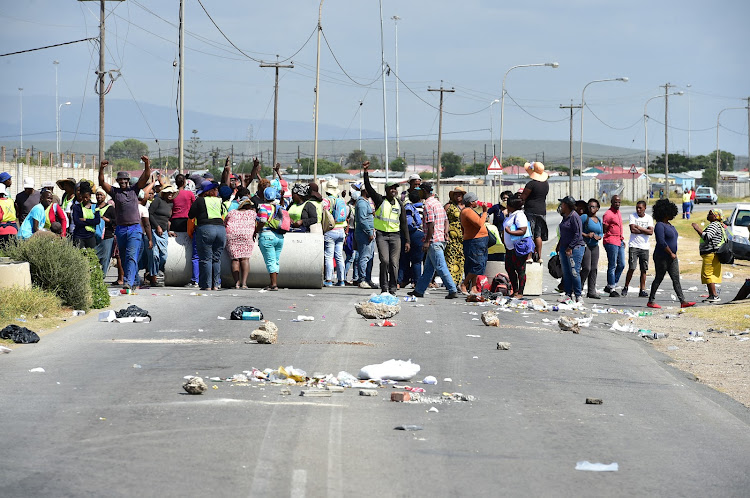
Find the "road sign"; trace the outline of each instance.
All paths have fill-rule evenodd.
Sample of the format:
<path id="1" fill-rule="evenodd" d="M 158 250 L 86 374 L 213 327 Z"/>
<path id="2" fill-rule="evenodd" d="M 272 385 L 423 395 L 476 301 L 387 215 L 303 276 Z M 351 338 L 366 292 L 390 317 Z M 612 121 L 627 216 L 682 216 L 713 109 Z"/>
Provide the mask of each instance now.
<path id="1" fill-rule="evenodd" d="M 493 158 L 490 164 L 488 165 L 487 170 L 487 174 L 490 175 L 502 175 L 502 167 L 498 160 L 496 156 L 493 156 Z"/>
<path id="2" fill-rule="evenodd" d="M 630 170 L 629 171 L 630 174 L 638 174 L 638 171 L 634 164 L 632 165 Z"/>

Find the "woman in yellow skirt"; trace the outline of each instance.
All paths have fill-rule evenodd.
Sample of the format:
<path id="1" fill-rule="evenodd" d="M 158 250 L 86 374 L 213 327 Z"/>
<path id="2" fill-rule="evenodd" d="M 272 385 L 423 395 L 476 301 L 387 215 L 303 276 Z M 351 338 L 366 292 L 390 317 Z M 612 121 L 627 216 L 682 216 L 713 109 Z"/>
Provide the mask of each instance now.
<path id="1" fill-rule="evenodd" d="M 457 187 L 449 192 L 449 202 L 444 206 L 449 224 L 449 232 L 445 252 L 445 257 L 449 272 L 454 281 L 458 284 L 463 281 L 463 273 L 465 260 L 463 250 L 463 231 L 460 219 L 460 213 L 464 206 L 463 201 L 463 196 L 467 191 L 461 187 Z M 461 284 L 459 289 L 462 293 L 467 294 L 466 288 Z"/>
<path id="2" fill-rule="evenodd" d="M 707 285 L 709 296 L 703 302 L 715 303 L 721 301 L 716 291 L 716 284 L 720 284 L 722 281 L 721 263 L 716 254 L 717 251 L 724 241 L 723 210 L 716 208 L 709 211 L 707 218 L 709 223 L 702 231 L 699 223 L 692 223 L 692 226 L 700 236 L 701 240 L 699 248 L 702 259 L 701 278 L 701 283 Z"/>

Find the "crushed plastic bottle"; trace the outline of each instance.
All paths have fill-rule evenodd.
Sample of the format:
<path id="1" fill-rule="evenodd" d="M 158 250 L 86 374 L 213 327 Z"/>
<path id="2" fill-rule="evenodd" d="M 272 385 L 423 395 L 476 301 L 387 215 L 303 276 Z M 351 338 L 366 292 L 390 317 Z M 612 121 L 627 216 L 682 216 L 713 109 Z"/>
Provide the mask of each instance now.
<path id="1" fill-rule="evenodd" d="M 638 316 L 642 317 L 647 316 L 652 316 L 653 314 L 653 312 L 649 311 L 642 311 L 638 313 Z"/>

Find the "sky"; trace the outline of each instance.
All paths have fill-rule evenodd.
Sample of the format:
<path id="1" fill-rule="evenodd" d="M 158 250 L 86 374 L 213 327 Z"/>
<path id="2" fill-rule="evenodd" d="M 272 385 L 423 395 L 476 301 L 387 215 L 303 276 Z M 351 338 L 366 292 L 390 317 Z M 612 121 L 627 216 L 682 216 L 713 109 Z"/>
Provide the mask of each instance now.
<path id="1" fill-rule="evenodd" d="M 717 114 L 724 108 L 745 106 L 750 95 L 750 70 L 747 65 L 746 21 L 750 16 L 750 2 L 743 0 L 663 0 L 616 2 L 605 0 L 539 0 L 532 2 L 413 0 L 382 0 L 384 57 L 392 72 L 386 77 L 388 137 L 396 137 L 396 74 L 399 80 L 398 125 L 400 139 L 437 139 L 439 94 L 427 88 L 454 88 L 456 93 L 444 93 L 443 138 L 490 140 L 490 128 L 499 153 L 501 106 L 490 102 L 501 98 L 503 77 L 513 65 L 559 62 L 559 67 L 517 68 L 507 73 L 503 139 L 569 140 L 569 113 L 558 106 L 581 103 L 582 88 L 594 80 L 628 76 L 629 82 L 602 82 L 586 87 L 583 141 L 637 149 L 644 149 L 644 105 L 649 98 L 662 94 L 667 81 L 685 95 L 669 97 L 669 151 L 704 155 L 715 149 Z M 268 134 L 272 122 L 274 70 L 260 67 L 258 61 L 292 60 L 295 68 L 280 70 L 279 119 L 310 124 L 291 139 L 312 139 L 316 56 L 317 1 L 290 0 L 267 2 L 243 0 L 201 1 L 219 28 L 244 54 L 231 46 L 195 0 L 186 0 L 185 110 L 264 122 L 253 133 Z M 380 4 L 373 0 L 325 0 L 322 7 L 321 69 L 319 123 L 339 127 L 342 139 L 359 139 L 360 109 L 364 138 L 383 137 Z M 119 68 L 122 74 L 106 97 L 160 106 L 166 115 L 175 117 L 178 0 L 107 1 L 107 69 Z M 26 106 L 55 95 L 55 67 L 51 62 L 57 59 L 59 102 L 72 101 L 60 121 L 66 133 L 98 130 L 95 119 L 80 120 L 82 106 L 97 106 L 93 89 L 99 51 L 92 42 L 83 43 L 0 58 L 0 96 L 5 108 L 0 120 L 20 124 L 20 86 Z M 98 3 L 69 0 L 0 0 L 0 53 L 24 50 L 98 35 Z M 732 109 L 721 114 L 720 148 L 742 156 L 748 153 L 748 112 Z M 649 149 L 664 150 L 664 97 L 648 104 Z M 176 119 L 171 129 L 150 131 L 148 119 L 128 116 L 135 124 L 132 135 L 169 139 L 177 137 Z M 47 115 L 29 115 L 23 123 L 26 133 L 54 131 L 54 109 Z M 222 139 L 246 139 L 248 127 L 239 125 Z M 580 113 L 575 113 L 574 141 L 580 138 Z M 398 22 L 398 62 L 395 47 L 395 14 L 401 18 Z M 18 136 L 4 135 L 0 142 L 13 142 Z M 186 122 L 186 131 L 201 124 Z M 396 144 L 389 142 L 391 158 Z"/>

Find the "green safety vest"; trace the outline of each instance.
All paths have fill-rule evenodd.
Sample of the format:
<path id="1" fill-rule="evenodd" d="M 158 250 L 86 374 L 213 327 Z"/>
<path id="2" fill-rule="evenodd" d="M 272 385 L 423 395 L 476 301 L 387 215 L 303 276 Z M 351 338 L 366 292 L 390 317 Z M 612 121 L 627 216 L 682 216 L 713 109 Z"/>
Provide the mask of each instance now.
<path id="1" fill-rule="evenodd" d="M 316 209 L 317 215 L 317 221 L 322 224 L 322 217 L 323 211 L 322 202 L 320 201 L 312 201 L 312 200 L 308 202 L 312 202 Z"/>
<path id="2" fill-rule="evenodd" d="M 291 221 L 299 221 L 305 205 L 305 203 L 299 204 L 294 204 L 294 203 L 289 206 L 288 211 Z"/>
<path id="3" fill-rule="evenodd" d="M 0 208 L 2 208 L 3 214 L 2 220 L 0 222 L 5 223 L 16 222 L 17 218 L 16 214 L 15 207 L 13 200 L 8 197 L 0 198 Z"/>
<path id="4" fill-rule="evenodd" d="M 81 206 L 83 217 L 85 219 L 94 219 L 94 210 L 90 208 L 87 208 L 83 206 Z M 90 232 L 95 232 L 96 228 L 95 226 L 87 225 L 86 224 L 85 229 L 86 230 Z"/>
<path id="5" fill-rule="evenodd" d="M 376 230 L 384 232 L 398 232 L 400 228 L 400 218 L 401 206 L 397 199 L 394 199 L 394 204 L 391 204 L 384 196 L 382 203 L 375 212 L 373 223 Z"/>
<path id="6" fill-rule="evenodd" d="M 224 218 L 226 214 L 226 208 L 225 206 L 219 197 L 204 197 L 207 215 L 207 217 L 210 219 Z"/>

